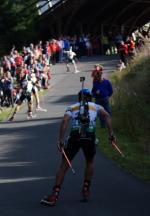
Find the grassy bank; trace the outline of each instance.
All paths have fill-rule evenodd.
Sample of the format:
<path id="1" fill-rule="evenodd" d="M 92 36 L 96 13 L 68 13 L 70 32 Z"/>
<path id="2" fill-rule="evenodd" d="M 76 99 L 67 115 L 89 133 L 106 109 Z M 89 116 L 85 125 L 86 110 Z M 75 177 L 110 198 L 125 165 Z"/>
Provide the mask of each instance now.
<path id="1" fill-rule="evenodd" d="M 12 108 L 4 108 L 0 113 L 0 121 L 2 121 L 7 120 L 10 116 L 10 115 L 13 110 Z"/>
<path id="2" fill-rule="evenodd" d="M 112 108 L 113 116 L 113 127 L 118 140 L 118 144 L 124 153 L 126 158 L 121 158 L 117 151 L 108 145 L 108 137 L 105 129 L 100 129 L 102 136 L 99 135 L 98 130 L 97 133 L 100 138 L 101 136 L 101 141 L 100 150 L 106 154 L 109 157 L 116 161 L 118 165 L 122 167 L 126 170 L 134 175 L 147 181 L 150 181 L 150 123 L 150 85 L 149 87 L 150 79 L 149 73 L 150 71 L 150 62 L 148 57 L 142 56 L 138 56 L 134 62 L 126 69 L 121 72 L 117 71 L 112 75 L 111 80 L 113 85 L 114 91 L 113 97 L 111 99 Z"/>

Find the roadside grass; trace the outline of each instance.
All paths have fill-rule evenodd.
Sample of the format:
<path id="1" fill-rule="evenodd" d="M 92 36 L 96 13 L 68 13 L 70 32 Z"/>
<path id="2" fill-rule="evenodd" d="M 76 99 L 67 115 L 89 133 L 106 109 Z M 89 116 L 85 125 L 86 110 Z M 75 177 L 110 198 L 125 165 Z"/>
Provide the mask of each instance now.
<path id="1" fill-rule="evenodd" d="M 150 67 L 149 58 L 141 55 L 137 57 L 135 61 L 130 64 L 128 68 L 121 71 L 115 71 L 110 79 L 113 85 L 114 91 L 113 97 L 111 99 L 112 110 L 113 116 L 112 118 L 113 122 L 113 127 L 118 141 L 118 145 L 126 156 L 123 159 L 118 152 L 112 147 L 108 143 L 108 137 L 106 129 L 101 129 L 98 123 L 97 135 L 101 141 L 99 147 L 102 152 L 110 158 L 114 160 L 117 164 L 130 173 L 146 181 L 150 181 L 150 121 L 150 75 L 149 77 Z M 101 131 L 101 135 L 99 135 L 99 131 Z"/>
<path id="2" fill-rule="evenodd" d="M 11 112 L 13 108 L 12 107 L 10 108 L 4 108 L 0 113 L 0 121 L 3 121 L 8 119 Z"/>
<path id="3" fill-rule="evenodd" d="M 125 157 L 122 157 L 116 149 L 109 143 L 108 138 L 108 134 L 107 129 L 100 128 L 99 124 L 98 123 L 97 132 L 97 137 L 100 141 L 100 144 L 98 145 L 98 149 L 107 157 L 112 160 L 116 162 L 117 165 L 122 168 L 127 172 L 145 181 L 150 182 L 150 159 L 149 155 L 145 154 L 141 148 L 135 141 L 130 139 L 130 137 L 120 134 L 116 132 L 117 140 L 117 145 L 123 153 Z"/>

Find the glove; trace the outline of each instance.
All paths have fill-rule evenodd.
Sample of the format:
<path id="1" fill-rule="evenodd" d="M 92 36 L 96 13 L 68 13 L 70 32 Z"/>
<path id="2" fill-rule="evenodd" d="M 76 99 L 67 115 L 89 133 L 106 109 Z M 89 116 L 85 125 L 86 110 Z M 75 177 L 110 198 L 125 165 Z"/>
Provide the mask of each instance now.
<path id="1" fill-rule="evenodd" d="M 64 142 L 61 140 L 59 140 L 57 146 L 59 151 L 61 152 L 62 150 L 63 147 L 64 149 Z"/>
<path id="2" fill-rule="evenodd" d="M 111 144 L 116 143 L 116 138 L 113 134 L 109 136 L 109 140 Z"/>

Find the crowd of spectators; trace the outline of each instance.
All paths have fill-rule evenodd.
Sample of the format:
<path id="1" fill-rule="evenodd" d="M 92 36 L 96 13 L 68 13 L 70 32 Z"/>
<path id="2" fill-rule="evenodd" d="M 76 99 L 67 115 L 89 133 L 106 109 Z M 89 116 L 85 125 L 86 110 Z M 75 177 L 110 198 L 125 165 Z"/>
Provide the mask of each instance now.
<path id="1" fill-rule="evenodd" d="M 143 40 L 141 38 L 136 41 L 130 36 L 125 38 L 119 33 L 114 36 L 111 31 L 107 33 L 109 34 L 104 34 L 103 37 L 99 36 L 92 37 L 90 34 L 84 35 L 79 36 L 81 37 L 73 36 L 74 37 L 66 36 L 67 37 L 61 36 L 57 39 L 51 39 L 44 42 L 40 41 L 36 44 L 31 43 L 30 45 L 22 47 L 22 50 L 19 51 L 13 46 L 8 55 L 2 56 L 0 64 L 0 107 L 9 106 L 13 106 L 19 96 L 19 82 L 21 74 L 27 74 L 31 77 L 35 79 L 38 84 L 38 90 L 49 88 L 51 77 L 52 79 L 51 70 L 51 65 L 55 65 L 57 63 L 61 63 L 65 61 L 66 57 L 66 51 L 70 50 L 70 48 L 76 53 L 76 57 L 80 58 L 83 56 L 90 56 L 104 54 L 102 55 L 113 54 L 119 54 L 121 64 L 127 65 L 128 56 L 133 57 L 135 53 L 135 48 L 138 47 L 140 48 L 143 44 Z"/>

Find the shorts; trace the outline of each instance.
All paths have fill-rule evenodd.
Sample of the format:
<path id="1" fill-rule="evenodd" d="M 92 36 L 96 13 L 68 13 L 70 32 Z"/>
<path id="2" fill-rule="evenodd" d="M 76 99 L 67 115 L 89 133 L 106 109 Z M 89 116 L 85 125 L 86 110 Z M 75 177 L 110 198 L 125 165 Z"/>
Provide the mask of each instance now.
<path id="1" fill-rule="evenodd" d="M 72 160 L 81 148 L 87 161 L 92 161 L 96 152 L 95 139 L 95 134 L 93 133 L 88 133 L 86 137 L 87 138 L 81 138 L 79 133 L 75 132 L 71 132 L 71 133 L 66 146 L 65 148 L 65 152 L 70 161 L 71 160 Z"/>
<path id="2" fill-rule="evenodd" d="M 66 63 L 73 63 L 73 59 L 69 59 L 69 57 L 66 61 Z"/>
<path id="3" fill-rule="evenodd" d="M 19 100 L 22 102 L 23 102 L 26 98 L 28 102 L 31 102 L 31 93 L 22 93 Z"/>

